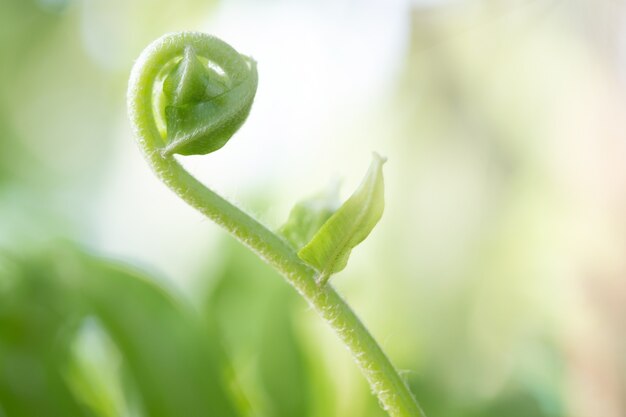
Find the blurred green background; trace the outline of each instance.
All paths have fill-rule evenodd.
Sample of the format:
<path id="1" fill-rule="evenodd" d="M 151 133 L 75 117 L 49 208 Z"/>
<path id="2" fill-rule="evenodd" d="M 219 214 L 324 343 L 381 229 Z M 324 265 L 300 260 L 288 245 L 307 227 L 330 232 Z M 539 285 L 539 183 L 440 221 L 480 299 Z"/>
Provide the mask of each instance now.
<path id="1" fill-rule="evenodd" d="M 0 11 L 0 417 L 91 416 L 257 416 L 262 417 L 384 416 L 346 351 L 284 281 L 223 232 L 176 198 L 151 174 L 134 143 L 125 112 L 126 81 L 134 59 L 147 44 L 169 30 L 200 30 L 214 34 L 259 61 L 260 86 L 249 121 L 224 149 L 204 157 L 185 157 L 183 163 L 208 185 L 238 202 L 275 229 L 281 225 L 293 204 L 341 178 L 344 197 L 355 187 L 375 150 L 386 156 L 386 214 L 370 238 L 355 250 L 348 268 L 332 280 L 400 368 L 429 417 L 624 417 L 626 411 L 626 2 L 618 0 L 478 0 L 474 1 L 238 0 L 1 0 Z"/>

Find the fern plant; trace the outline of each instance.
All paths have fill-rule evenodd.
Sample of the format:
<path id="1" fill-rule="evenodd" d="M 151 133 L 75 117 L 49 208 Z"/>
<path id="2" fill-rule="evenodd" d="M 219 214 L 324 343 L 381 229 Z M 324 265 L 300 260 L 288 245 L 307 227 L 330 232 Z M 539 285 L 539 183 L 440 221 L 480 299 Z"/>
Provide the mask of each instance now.
<path id="1" fill-rule="evenodd" d="M 381 405 L 391 417 L 423 417 L 423 413 L 405 382 L 367 329 L 330 283 L 331 276 L 346 267 L 352 249 L 366 238 L 382 216 L 384 205 L 383 158 L 376 154 L 360 186 L 340 207 L 334 207 L 323 196 L 300 203 L 295 206 L 284 226 L 277 231 L 272 231 L 235 205 L 205 186 L 184 169 L 175 155 L 201 155 L 213 152 L 224 146 L 245 121 L 252 107 L 258 83 L 256 61 L 239 53 L 226 43 L 210 35 L 194 32 L 179 32 L 165 35 L 148 46 L 139 57 L 131 73 L 127 95 L 128 110 L 134 133 L 147 161 L 159 179 L 187 203 L 221 226 L 278 271 L 331 327 L 351 353 Z"/>

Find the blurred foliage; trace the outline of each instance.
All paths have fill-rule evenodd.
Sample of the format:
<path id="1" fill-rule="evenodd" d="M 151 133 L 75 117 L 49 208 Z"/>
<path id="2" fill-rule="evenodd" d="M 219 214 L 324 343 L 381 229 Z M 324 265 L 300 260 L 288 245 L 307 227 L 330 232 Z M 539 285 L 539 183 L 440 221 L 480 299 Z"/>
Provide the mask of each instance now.
<path id="1" fill-rule="evenodd" d="M 624 305 L 624 192 L 626 185 L 624 165 L 623 2 L 608 0 L 570 2 L 482 0 L 402 7 L 402 18 L 387 25 L 407 25 L 396 45 L 398 62 L 372 61 L 372 55 L 389 57 L 377 42 L 387 36 L 374 24 L 396 6 L 384 4 L 372 21 L 358 21 L 367 4 L 273 1 L 263 5 L 221 1 L 223 21 L 235 15 L 252 38 L 261 38 L 276 55 L 259 57 L 260 84 L 258 102 L 285 116 L 279 133 L 273 120 L 257 123 L 253 136 L 285 134 L 293 147 L 284 155 L 265 142 L 250 153 L 267 148 L 278 172 L 282 163 L 294 166 L 293 181 L 326 182 L 310 168 L 351 172 L 365 153 L 351 159 L 345 149 L 378 150 L 390 158 L 385 170 L 387 208 L 371 242 L 353 253 L 351 266 L 334 281 L 401 369 L 430 417 L 621 417 L 624 413 Z M 133 60 L 144 46 L 167 31 L 185 29 L 215 30 L 210 16 L 217 2 L 198 0 L 5 0 L 0 3 L 0 247 L 0 261 L 0 417 L 208 415 L 266 417 L 384 416 L 342 348 L 279 276 L 230 239 L 201 240 L 217 231 L 153 190 L 130 140 L 124 108 L 127 77 Z M 361 89 L 367 68 L 387 65 L 395 78 L 378 82 L 387 95 L 366 100 L 371 112 L 353 113 L 336 94 Z M 295 139 L 326 124 L 352 126 L 309 147 Z M 149 274 L 86 252 L 107 253 L 117 247 L 132 263 L 148 264 Z M 151 268 L 165 256 L 179 273 L 168 282 Z M 294 110 L 316 101 L 309 93 L 317 89 L 325 112 Z M 277 55 L 284 73 L 294 78 L 273 80 L 270 68 Z M 315 62 L 303 91 L 300 61 Z M 343 56 L 363 58 L 339 72 Z M 115 226 L 116 240 L 106 247 L 102 237 Z M 277 189 L 259 187 L 266 202 Z M 290 203 L 307 194 L 298 187 L 298 195 L 284 197 Z M 275 205 L 254 212 L 274 215 Z M 180 291 L 189 275 L 198 279 Z M 332 80 L 358 87 L 341 89 Z M 75 243 L 57 244 L 59 235 Z M 233 172 L 216 175 L 218 184 Z M 245 169 L 262 176 L 254 164 Z M 219 165 L 220 155 L 205 165 Z M 331 113 L 340 123 L 327 122 Z"/>
<path id="2" fill-rule="evenodd" d="M 328 393 L 323 393 L 324 387 L 328 387 L 328 382 L 311 380 L 311 367 L 315 362 L 307 362 L 307 353 L 302 345 L 303 341 L 298 337 L 295 310 L 303 307 L 302 302 L 271 268 L 264 264 L 237 242 L 230 240 L 226 244 L 220 276 L 208 293 L 204 308 L 207 316 L 215 318 L 225 338 L 225 342 L 236 366 L 238 375 L 243 377 L 242 383 L 251 394 L 257 415 L 279 417 L 296 416 L 316 416 L 325 414 L 315 414 L 315 405 L 332 407 L 328 400 Z"/>
<path id="3" fill-rule="evenodd" d="M 111 404 L 84 385 L 94 380 L 80 364 L 73 348 L 86 322 L 105 333 L 121 359 L 120 374 L 118 390 L 130 395 L 124 401 L 141 415 L 162 417 L 183 415 L 194 416 L 206 415 L 241 416 L 241 407 L 235 400 L 228 381 L 224 356 L 216 333 L 187 305 L 157 286 L 149 279 L 121 265 L 117 265 L 63 248 L 54 248 L 45 255 L 24 259 L 9 256 L 2 260 L 0 316 L 1 327 L 0 374 L 2 378 L 0 390 L 0 404 L 5 414 L 11 416 L 112 415 L 105 410 L 121 410 L 123 405 Z M 96 367 L 92 372 L 106 372 Z"/>
<path id="4" fill-rule="evenodd" d="M 336 415 L 333 369 L 321 363 L 319 347 L 310 346 L 311 330 L 300 314 L 305 308 L 300 299 L 273 271 L 235 241 L 225 242 L 219 276 L 206 291 L 200 310 L 194 309 L 188 301 L 155 284 L 154 280 L 126 266 L 95 258 L 64 245 L 47 248 L 46 253 L 25 257 L 4 255 L 0 260 L 0 411 L 9 416 L 54 416 L 58 415 L 95 416 L 135 415 L 164 417 L 184 415 L 257 416 L 278 417 L 303 416 L 318 417 Z M 410 378 L 412 386 L 431 415 L 485 417 L 499 416 L 550 417 L 562 415 L 552 407 L 554 401 L 519 384 L 511 386 L 496 402 L 480 405 L 450 396 L 435 368 L 432 373 Z M 355 413 L 365 409 L 370 417 L 384 415 L 368 398 L 355 397 L 351 404 Z"/>

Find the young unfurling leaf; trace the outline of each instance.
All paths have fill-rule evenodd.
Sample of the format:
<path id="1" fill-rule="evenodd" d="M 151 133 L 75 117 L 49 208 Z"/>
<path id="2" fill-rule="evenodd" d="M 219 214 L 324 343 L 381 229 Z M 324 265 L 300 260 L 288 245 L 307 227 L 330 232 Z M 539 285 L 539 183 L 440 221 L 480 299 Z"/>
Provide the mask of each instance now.
<path id="1" fill-rule="evenodd" d="M 298 252 L 298 256 L 319 271 L 318 283 L 321 285 L 325 284 L 331 275 L 345 268 L 352 249 L 366 238 L 380 219 L 384 209 L 384 186 L 382 169 L 385 159 L 374 153 L 374 158 L 366 175 L 359 187 L 353 194 L 322 226 L 309 242 Z"/>
<path id="2" fill-rule="evenodd" d="M 280 228 L 279 233 L 297 250 L 303 247 L 312 239 L 315 234 L 340 206 L 339 197 L 339 183 L 334 183 L 326 190 L 296 204 L 291 211 L 287 222 Z"/>
<path id="3" fill-rule="evenodd" d="M 215 37 L 200 32 L 177 32 L 160 37 L 144 50 L 134 65 L 129 82 L 127 101 L 134 134 L 143 153 L 157 176 L 187 203 L 227 230 L 278 271 L 334 329 L 353 356 L 384 409 L 393 417 L 424 417 L 423 413 L 408 387 L 371 335 L 340 296 L 329 286 L 315 285 L 325 283 L 332 274 L 344 268 L 353 247 L 366 238 L 382 215 L 383 205 L 382 158 L 377 155 L 363 183 L 350 199 L 327 219 L 321 227 L 296 255 L 296 250 L 324 220 L 323 216 L 297 216 L 302 222 L 295 237 L 285 232 L 286 238 L 279 236 L 223 197 L 206 187 L 179 164 L 174 155 L 198 155 L 210 153 L 222 147 L 244 122 L 253 103 L 257 85 L 257 72 L 255 62 Z"/>
<path id="4" fill-rule="evenodd" d="M 257 76 L 256 63 L 251 59 L 237 53 L 231 48 L 218 44 L 215 48 L 222 48 L 228 53 L 223 62 L 217 62 L 223 72 L 218 72 L 200 58 L 207 59 L 198 53 L 192 45 L 185 46 L 182 58 L 165 77 L 163 84 L 163 93 L 165 101 L 165 121 L 167 128 L 166 146 L 163 150 L 165 154 L 178 154 L 185 155 L 206 154 L 221 148 L 241 126 L 247 117 L 255 96 L 257 85 Z"/>

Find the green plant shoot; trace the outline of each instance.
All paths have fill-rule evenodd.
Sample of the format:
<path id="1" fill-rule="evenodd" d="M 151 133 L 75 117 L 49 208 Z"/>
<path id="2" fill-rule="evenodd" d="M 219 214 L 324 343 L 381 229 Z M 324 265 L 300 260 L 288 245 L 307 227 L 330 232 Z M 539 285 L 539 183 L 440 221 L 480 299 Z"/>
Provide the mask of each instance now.
<path id="1" fill-rule="evenodd" d="M 131 72 L 127 98 L 129 115 L 134 133 L 146 159 L 158 177 L 187 203 L 224 228 L 279 272 L 332 328 L 351 353 L 384 409 L 392 417 L 424 417 L 423 413 L 406 384 L 378 344 L 352 310 L 330 284 L 325 285 L 330 275 L 345 268 L 351 249 L 366 238 L 381 217 L 384 205 L 383 198 L 382 158 L 376 155 L 369 171 L 359 189 L 337 210 L 326 205 L 312 211 L 305 204 L 298 207 L 280 233 L 273 232 L 251 216 L 207 187 L 191 175 L 179 164 L 174 155 L 200 155 L 216 151 L 226 144 L 247 118 L 255 96 L 257 85 L 256 63 L 250 58 L 240 54 L 225 42 L 206 34 L 194 32 L 181 32 L 166 35 L 155 41 L 142 52 Z"/>

